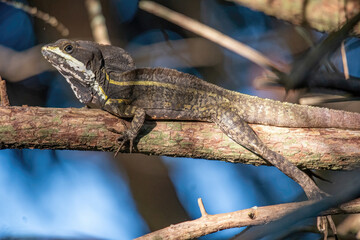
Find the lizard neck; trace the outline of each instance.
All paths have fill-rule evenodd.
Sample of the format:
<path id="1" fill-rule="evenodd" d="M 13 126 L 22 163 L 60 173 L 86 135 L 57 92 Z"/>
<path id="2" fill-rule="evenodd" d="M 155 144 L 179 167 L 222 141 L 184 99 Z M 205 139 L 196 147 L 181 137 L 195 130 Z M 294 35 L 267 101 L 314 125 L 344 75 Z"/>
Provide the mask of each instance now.
<path id="1" fill-rule="evenodd" d="M 91 88 L 93 97 L 91 103 L 96 106 L 102 108 L 105 104 L 108 101 L 109 97 L 106 93 L 106 88 L 108 80 L 108 75 L 103 67 L 96 73 L 95 81 L 92 83 Z"/>

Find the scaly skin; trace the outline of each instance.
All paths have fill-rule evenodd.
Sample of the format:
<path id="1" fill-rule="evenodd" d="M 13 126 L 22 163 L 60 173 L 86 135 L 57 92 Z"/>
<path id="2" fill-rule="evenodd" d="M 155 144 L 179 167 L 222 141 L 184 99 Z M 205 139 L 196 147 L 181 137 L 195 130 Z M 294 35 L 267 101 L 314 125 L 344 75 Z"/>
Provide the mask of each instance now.
<path id="1" fill-rule="evenodd" d="M 121 146 L 125 141 L 130 141 L 130 151 L 134 139 L 138 134 L 145 119 L 168 119 L 197 120 L 214 122 L 234 141 L 271 163 L 299 184 L 304 190 L 309 199 L 320 199 L 324 194 L 307 175 L 282 156 L 267 148 L 247 123 L 257 123 L 269 125 L 293 127 L 331 127 L 360 129 L 360 114 L 314 107 L 302 106 L 254 97 L 227 90 L 199 79 L 194 76 L 165 68 L 148 68 L 136 69 L 131 58 L 124 50 L 111 46 L 107 46 L 85 41 L 60 40 L 55 43 L 43 47 L 42 53 L 64 76 L 70 84 L 74 92 L 81 102 L 103 109 L 119 117 L 133 117 L 130 128 L 121 135 Z"/>
<path id="2" fill-rule="evenodd" d="M 259 98 L 224 89 L 215 85 L 206 82 L 194 76 L 176 71 L 177 70 L 162 68 L 145 68 L 121 73 L 112 72 L 111 74 L 105 74 L 104 89 L 110 99 L 127 99 L 131 101 L 131 106 L 134 106 L 145 109 L 148 116 L 152 118 L 213 121 L 208 116 L 204 115 L 207 107 L 230 104 L 233 109 L 245 122 L 276 126 L 289 127 L 302 127 L 331 128 L 360 129 L 360 114 L 317 107 L 306 106 L 281 102 L 268 99 Z M 131 97 L 128 93 L 131 88 Z M 106 80 L 106 76 L 112 81 Z M 114 103 L 116 109 L 117 103 Z"/>

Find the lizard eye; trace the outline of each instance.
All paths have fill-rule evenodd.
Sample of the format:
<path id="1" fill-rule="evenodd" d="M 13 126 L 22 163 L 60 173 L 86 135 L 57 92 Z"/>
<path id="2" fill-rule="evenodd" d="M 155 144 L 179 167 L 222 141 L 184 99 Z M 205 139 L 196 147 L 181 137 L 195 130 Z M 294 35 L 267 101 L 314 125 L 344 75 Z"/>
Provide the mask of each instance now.
<path id="1" fill-rule="evenodd" d="M 71 44 L 67 44 L 66 46 L 65 44 L 64 50 L 65 52 L 70 54 L 71 53 L 73 52 L 73 46 Z"/>

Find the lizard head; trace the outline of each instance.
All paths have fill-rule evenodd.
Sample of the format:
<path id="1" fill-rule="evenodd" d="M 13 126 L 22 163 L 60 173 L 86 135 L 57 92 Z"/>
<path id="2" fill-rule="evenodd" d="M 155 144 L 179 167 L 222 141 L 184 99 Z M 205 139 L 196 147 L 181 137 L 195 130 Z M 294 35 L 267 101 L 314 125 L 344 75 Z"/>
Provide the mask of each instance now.
<path id="1" fill-rule="evenodd" d="M 91 102 L 95 96 L 93 92 L 93 87 L 96 82 L 96 74 L 98 74 L 104 63 L 101 52 L 96 43 L 85 41 L 76 41 L 61 39 L 54 43 L 43 46 L 41 51 L 43 55 L 66 79 L 79 101 L 86 104 Z"/>
<path id="2" fill-rule="evenodd" d="M 100 87 L 105 82 L 104 71 L 108 73 L 113 72 L 119 73 L 134 69 L 135 65 L 130 55 L 123 49 L 115 46 L 107 45 L 102 45 L 94 42 L 77 40 L 79 41 L 75 41 L 64 39 L 60 39 L 54 43 L 43 46 L 41 51 L 43 55 L 67 80 L 76 96 L 82 103 L 96 105 L 101 105 L 100 101 L 104 101 L 104 96 Z"/>

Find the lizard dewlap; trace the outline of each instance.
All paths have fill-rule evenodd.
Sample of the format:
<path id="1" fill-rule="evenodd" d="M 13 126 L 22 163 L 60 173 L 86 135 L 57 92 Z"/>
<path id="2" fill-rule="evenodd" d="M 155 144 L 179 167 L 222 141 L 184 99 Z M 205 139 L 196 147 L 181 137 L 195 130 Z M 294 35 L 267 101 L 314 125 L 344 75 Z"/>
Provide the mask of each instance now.
<path id="1" fill-rule="evenodd" d="M 94 105 L 119 117 L 129 117 L 133 119 L 130 128 L 121 134 L 121 145 L 130 140 L 130 151 L 134 139 L 138 134 L 145 118 L 195 120 L 214 122 L 228 136 L 239 144 L 268 161 L 301 185 L 309 199 L 320 199 L 324 194 L 308 176 L 279 154 L 270 150 L 259 138 L 247 123 L 253 123 L 289 127 L 328 127 L 360 129 L 360 114 L 315 107 L 303 106 L 259 98 L 224 89 L 220 87 L 206 82 L 194 76 L 171 69 L 163 68 L 136 68 L 131 56 L 120 48 L 87 41 L 75 41 L 63 39 L 51 44 L 47 45 L 42 48 L 43 55 L 66 79 L 70 84 L 76 96 L 82 103 Z"/>

